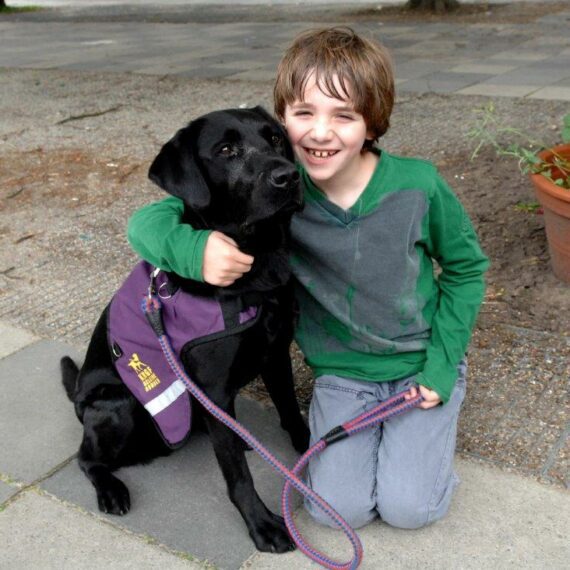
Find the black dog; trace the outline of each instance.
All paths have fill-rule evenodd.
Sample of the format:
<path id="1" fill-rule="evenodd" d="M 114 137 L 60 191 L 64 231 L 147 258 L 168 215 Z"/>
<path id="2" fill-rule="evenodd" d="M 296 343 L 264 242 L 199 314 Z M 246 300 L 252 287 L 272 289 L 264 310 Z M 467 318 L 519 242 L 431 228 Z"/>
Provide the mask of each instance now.
<path id="1" fill-rule="evenodd" d="M 280 125 L 260 107 L 251 109 L 219 111 L 200 117 L 178 132 L 162 149 L 150 168 L 149 177 L 164 190 L 181 198 L 185 205 L 184 221 L 197 229 L 215 229 L 233 238 L 243 251 L 255 257 L 252 269 L 230 287 L 220 288 L 168 274 L 168 279 L 183 291 L 211 298 L 237 301 L 246 307 L 256 305 L 260 314 L 254 325 L 236 334 L 201 344 L 181 356 L 186 371 L 213 402 L 235 417 L 234 400 L 240 389 L 260 374 L 280 415 L 281 426 L 288 431 L 296 450 L 303 452 L 308 446 L 308 430 L 300 413 L 294 390 L 289 351 L 293 330 L 293 299 L 288 261 L 289 253 L 289 224 L 292 214 L 302 206 L 302 190 L 299 176 L 294 166 L 292 149 Z M 81 371 L 68 356 L 61 360 L 63 384 L 85 429 L 78 457 L 80 467 L 95 487 L 100 511 L 124 515 L 131 508 L 127 487 L 110 472 L 123 466 L 147 462 L 170 451 L 150 415 L 120 380 L 108 338 L 108 306 L 96 326 Z M 244 453 L 246 447 L 236 435 L 207 413 L 202 413 L 228 488 L 229 496 L 243 517 L 256 547 L 261 551 L 283 552 L 293 548 L 282 518 L 270 512 L 256 493 Z M 198 404 L 193 406 L 193 413 L 200 412 Z"/>

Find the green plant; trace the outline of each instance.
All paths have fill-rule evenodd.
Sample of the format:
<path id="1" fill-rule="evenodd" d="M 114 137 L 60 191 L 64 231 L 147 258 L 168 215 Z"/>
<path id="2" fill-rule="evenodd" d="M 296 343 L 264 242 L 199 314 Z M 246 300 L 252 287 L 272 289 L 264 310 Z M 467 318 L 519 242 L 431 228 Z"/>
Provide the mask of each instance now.
<path id="1" fill-rule="evenodd" d="M 480 151 L 485 147 L 490 146 L 495 149 L 498 156 L 510 156 L 518 159 L 519 167 L 523 174 L 540 174 L 558 186 L 570 190 L 570 157 L 565 157 L 554 151 L 552 161 L 547 161 L 538 156 L 539 151 L 552 147 L 520 130 L 504 124 L 496 116 L 494 105 L 491 103 L 485 107 L 475 111 L 478 116 L 475 122 L 466 135 L 478 143 L 471 156 L 472 160 L 477 157 Z M 561 134 L 562 142 L 570 144 L 570 113 L 563 117 L 563 122 Z"/>
<path id="2" fill-rule="evenodd" d="M 16 7 L 12 7 L 0 4 L 0 14 L 13 14 L 30 12 L 39 11 L 43 9 L 38 6 Z"/>
<path id="3" fill-rule="evenodd" d="M 542 213 L 540 204 L 536 202 L 520 202 L 515 205 L 515 210 L 526 213 L 533 214 Z"/>

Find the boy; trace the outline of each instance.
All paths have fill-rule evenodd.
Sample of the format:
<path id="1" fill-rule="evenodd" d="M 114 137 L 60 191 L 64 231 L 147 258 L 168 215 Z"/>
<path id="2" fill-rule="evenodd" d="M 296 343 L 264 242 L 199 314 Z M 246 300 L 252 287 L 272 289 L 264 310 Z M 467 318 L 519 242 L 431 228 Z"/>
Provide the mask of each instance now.
<path id="1" fill-rule="evenodd" d="M 294 249 L 291 260 L 301 314 L 295 337 L 316 378 L 309 418 L 312 444 L 331 429 L 402 390 L 420 391 L 425 399 L 420 408 L 337 443 L 312 460 L 307 471 L 310 485 L 354 527 L 361 527 L 377 517 L 399 528 L 419 528 L 444 516 L 458 481 L 453 469 L 457 419 L 465 391 L 466 365 L 463 358 L 484 292 L 483 274 L 488 264 L 464 209 L 432 165 L 423 160 L 396 157 L 374 147 L 374 142 L 387 131 L 394 98 L 394 83 L 390 61 L 383 47 L 343 27 L 306 32 L 297 37 L 279 65 L 274 92 L 276 116 L 283 122 L 296 153 L 305 186 L 305 210 L 294 216 L 291 229 Z M 182 203 L 174 197 L 135 212 L 129 224 L 129 240 L 137 252 L 157 266 L 210 284 L 227 286 L 249 270 L 254 259 L 240 251 L 233 240 L 217 232 L 200 232 L 180 223 Z M 434 278 L 433 259 L 442 267 L 439 279 Z M 311 514 L 326 525 L 330 521 L 317 510 Z"/>

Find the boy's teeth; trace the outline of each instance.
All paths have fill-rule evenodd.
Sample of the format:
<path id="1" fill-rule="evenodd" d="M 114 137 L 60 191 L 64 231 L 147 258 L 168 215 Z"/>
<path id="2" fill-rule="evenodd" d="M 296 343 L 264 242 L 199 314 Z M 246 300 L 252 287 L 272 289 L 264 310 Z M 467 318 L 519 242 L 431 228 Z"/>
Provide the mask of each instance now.
<path id="1" fill-rule="evenodd" d="M 314 156 L 321 158 L 327 158 L 337 153 L 336 152 L 336 151 L 323 151 L 311 149 L 308 149 L 309 153 Z"/>

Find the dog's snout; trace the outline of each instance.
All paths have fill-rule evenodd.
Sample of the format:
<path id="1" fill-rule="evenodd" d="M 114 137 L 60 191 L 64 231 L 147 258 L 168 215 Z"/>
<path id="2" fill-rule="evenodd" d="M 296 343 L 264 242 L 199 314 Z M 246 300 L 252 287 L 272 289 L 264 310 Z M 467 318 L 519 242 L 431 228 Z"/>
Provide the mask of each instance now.
<path id="1" fill-rule="evenodd" d="M 274 169 L 270 176 L 270 181 L 272 185 L 276 188 L 280 188 L 284 189 L 293 185 L 299 184 L 300 176 L 295 167 L 289 166 L 284 166 Z"/>

